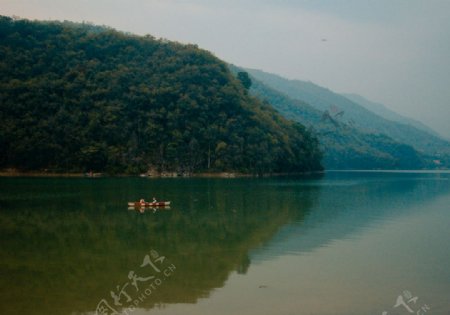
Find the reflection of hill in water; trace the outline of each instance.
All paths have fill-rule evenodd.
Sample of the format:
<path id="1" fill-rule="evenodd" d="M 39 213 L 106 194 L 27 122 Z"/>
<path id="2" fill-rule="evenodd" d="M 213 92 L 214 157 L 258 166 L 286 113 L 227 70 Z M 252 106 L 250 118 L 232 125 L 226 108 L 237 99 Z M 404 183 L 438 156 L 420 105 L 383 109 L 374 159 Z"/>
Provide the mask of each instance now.
<path id="1" fill-rule="evenodd" d="M 138 307 L 150 308 L 168 303 L 194 303 L 198 298 L 207 296 L 215 288 L 222 287 L 232 271 L 245 273 L 250 263 L 248 253 L 270 240 L 280 227 L 292 221 L 301 220 L 308 212 L 317 197 L 319 189 L 315 187 L 304 187 L 295 190 L 294 194 L 276 186 L 266 185 L 271 180 L 160 180 L 122 179 L 0 179 L 0 205 L 1 273 L 0 288 L 1 292 L 0 309 L 4 314 L 64 314 L 93 311 L 102 297 L 112 302 L 109 294 L 117 285 L 126 283 L 128 272 L 139 267 L 143 258 L 152 248 L 167 257 L 168 262 L 177 266 L 172 278 L 168 279 L 147 299 Z M 125 209 L 127 200 L 142 197 L 150 193 L 172 200 L 173 210 L 141 213 Z"/>
<path id="2" fill-rule="evenodd" d="M 252 261 L 264 260 L 287 254 L 300 254 L 313 251 L 323 246 L 327 246 L 335 240 L 340 240 L 355 237 L 358 233 L 408 212 L 412 206 L 423 205 L 423 211 L 426 211 L 426 203 L 437 196 L 450 192 L 450 173 L 388 173 L 328 173 L 325 179 L 317 182 L 304 182 L 290 183 L 295 186 L 318 185 L 322 187 L 318 201 L 313 204 L 308 214 L 304 219 L 286 224 L 265 247 L 253 250 L 250 255 Z"/>
<path id="3" fill-rule="evenodd" d="M 328 245 L 334 240 L 350 238 L 367 228 L 408 211 L 404 205 L 425 203 L 430 199 L 449 190 L 448 174 L 440 181 L 427 180 L 440 175 L 430 174 L 364 174 L 331 174 L 321 180 L 265 179 L 208 180 L 204 179 L 162 180 L 120 179 L 0 179 L 0 270 L 2 274 L 0 282 L 0 312 L 6 314 L 69 314 L 93 311 L 100 300 L 105 297 L 112 304 L 109 294 L 119 284 L 125 284 L 129 270 L 136 270 L 151 249 L 155 249 L 177 268 L 175 273 L 138 306 L 145 308 L 161 307 L 169 303 L 195 303 L 199 298 L 208 296 L 213 289 L 222 287 L 233 270 L 244 274 L 252 262 L 290 253 L 303 253 Z M 126 201 L 148 196 L 150 193 L 172 201 L 172 210 L 140 213 L 126 210 Z"/>

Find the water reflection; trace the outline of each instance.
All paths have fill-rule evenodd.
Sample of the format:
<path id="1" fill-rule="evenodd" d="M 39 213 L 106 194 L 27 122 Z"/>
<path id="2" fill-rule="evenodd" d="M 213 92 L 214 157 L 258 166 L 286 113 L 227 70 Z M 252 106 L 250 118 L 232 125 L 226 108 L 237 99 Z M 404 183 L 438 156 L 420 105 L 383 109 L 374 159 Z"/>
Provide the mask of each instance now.
<path id="1" fill-rule="evenodd" d="M 176 180 L 113 179 L 1 179 L 1 210 L 0 214 L 2 271 L 1 285 L 2 313 L 25 314 L 62 314 L 81 313 L 90 311 L 120 283 L 126 283 L 129 271 L 142 261 L 142 257 L 152 249 L 156 249 L 167 257 L 177 267 L 177 271 L 172 278 L 139 306 L 148 309 L 164 303 L 194 303 L 198 298 L 207 296 L 215 288 L 222 287 L 232 270 L 244 274 L 250 265 L 249 251 L 265 243 L 285 224 L 294 220 L 300 220 L 306 216 L 319 190 L 315 187 L 302 189 L 298 194 L 291 194 L 256 180 L 206 180 L 200 179 Z M 150 195 L 155 195 L 172 201 L 172 210 L 141 213 L 127 210 L 127 201 Z"/>
<path id="2" fill-rule="evenodd" d="M 427 174 L 329 173 L 323 178 L 230 179 L 168 179 L 164 180 L 130 179 L 48 179 L 0 178 L 0 255 L 1 259 L 0 306 L 1 313 L 18 314 L 59 314 L 92 313 L 100 300 L 104 298 L 113 304 L 110 293 L 118 285 L 129 281 L 128 275 L 152 249 L 167 257 L 168 261 L 176 267 L 176 272 L 146 299 L 139 304 L 140 309 L 152 309 L 178 303 L 195 303 L 225 285 L 231 274 L 246 274 L 250 266 L 288 254 L 310 253 L 335 241 L 349 239 L 377 225 L 410 212 L 412 205 L 418 205 L 449 191 L 448 175 Z M 153 211 L 128 211 L 126 202 L 150 196 L 172 201 L 172 209 Z"/>
<path id="3" fill-rule="evenodd" d="M 335 240 L 341 240 L 356 237 L 367 229 L 374 228 L 401 215 L 412 215 L 411 211 L 421 209 L 420 206 L 425 204 L 441 195 L 448 194 L 450 190 L 450 173 L 370 172 L 352 172 L 348 173 L 334 172 L 329 172 L 324 180 L 300 182 L 286 182 L 281 185 L 285 187 L 300 187 L 305 186 L 324 187 L 320 192 L 319 201 L 314 203 L 305 219 L 300 221 L 295 221 L 282 227 L 275 237 L 263 248 L 251 252 L 252 261 L 263 260 L 286 254 L 302 254 L 326 246 Z M 428 209 L 422 208 L 423 212 Z"/>

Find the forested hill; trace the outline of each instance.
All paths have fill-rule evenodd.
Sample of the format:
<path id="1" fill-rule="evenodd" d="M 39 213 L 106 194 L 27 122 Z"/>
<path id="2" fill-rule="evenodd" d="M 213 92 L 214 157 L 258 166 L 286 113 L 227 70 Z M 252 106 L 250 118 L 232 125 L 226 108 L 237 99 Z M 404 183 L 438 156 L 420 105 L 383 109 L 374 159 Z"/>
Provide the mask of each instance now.
<path id="1" fill-rule="evenodd" d="M 369 100 L 359 95 L 355 94 L 341 94 L 346 98 L 355 103 L 360 105 L 374 113 L 379 116 L 391 121 L 398 122 L 405 125 L 409 125 L 414 127 L 436 137 L 442 137 L 436 131 L 429 127 L 419 121 L 404 116 L 391 110 L 381 103 L 377 103 Z"/>
<path id="2" fill-rule="evenodd" d="M 84 171 L 90 170 L 114 173 L 135 173 L 153 170 L 187 173 L 203 171 L 234 171 L 255 173 L 311 171 L 321 169 L 317 139 L 301 125 L 287 120 L 270 107 L 249 95 L 246 82 L 238 79 L 230 72 L 226 64 L 208 52 L 191 45 L 185 45 L 156 39 L 150 36 L 141 37 L 119 32 L 108 28 L 76 23 L 36 22 L 0 17 L 0 168 L 16 168 L 25 170 Z"/>
<path id="3" fill-rule="evenodd" d="M 324 153 L 323 162 L 324 167 L 328 169 L 420 169 L 430 166 L 426 158 L 410 146 L 396 141 L 385 135 L 364 132 L 357 128 L 319 110 L 302 101 L 290 98 L 284 94 L 251 77 L 253 82 L 250 92 L 267 101 L 282 114 L 291 119 L 298 121 L 312 129 L 318 134 L 320 145 Z M 234 71 L 238 71 L 236 67 L 231 67 Z"/>
<path id="4" fill-rule="evenodd" d="M 313 83 L 297 80 L 289 80 L 276 75 L 257 70 L 247 69 L 249 73 L 260 81 L 293 99 L 303 101 L 322 112 L 326 111 L 332 115 L 338 115 L 340 121 L 347 123 L 367 133 L 382 133 L 398 142 L 408 144 L 417 150 L 433 159 L 445 161 L 447 166 L 450 159 L 450 143 L 426 131 L 422 128 L 418 129 L 413 125 L 401 123 L 386 119 L 374 113 L 357 103 L 326 88 L 317 85 Z"/>

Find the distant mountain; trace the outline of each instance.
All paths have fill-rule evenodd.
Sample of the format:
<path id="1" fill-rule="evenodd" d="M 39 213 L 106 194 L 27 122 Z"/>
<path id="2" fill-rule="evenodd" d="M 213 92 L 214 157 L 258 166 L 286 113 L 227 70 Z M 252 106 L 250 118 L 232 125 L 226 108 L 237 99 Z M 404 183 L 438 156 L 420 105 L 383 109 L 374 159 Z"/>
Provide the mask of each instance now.
<path id="1" fill-rule="evenodd" d="M 418 121 L 404 116 L 396 112 L 391 110 L 384 105 L 379 103 L 373 102 L 359 95 L 355 94 L 340 94 L 352 101 L 362 106 L 376 114 L 386 119 L 415 127 L 437 137 L 441 137 L 438 133 L 431 128 L 422 123 Z"/>
<path id="2" fill-rule="evenodd" d="M 0 168 L 16 168 L 25 170 L 82 171 L 92 170 L 113 173 L 137 173 L 151 170 L 183 173 L 233 171 L 251 173 L 294 172 L 321 170 L 321 156 L 316 138 L 300 124 L 285 119 L 271 107 L 250 96 L 243 81 L 235 77 L 224 62 L 194 45 L 185 45 L 156 39 L 150 36 L 141 37 L 119 32 L 109 28 L 77 23 L 37 22 L 0 17 Z"/>
<path id="3" fill-rule="evenodd" d="M 261 82 L 252 76 L 251 93 L 267 102 L 286 117 L 302 123 L 317 134 L 321 148 L 324 153 L 323 164 L 326 169 L 419 169 L 425 167 L 426 163 L 422 155 L 410 146 L 400 143 L 382 134 L 366 133 L 336 117 L 321 111 L 300 100 L 293 99 Z M 230 65 L 233 72 L 237 73 L 243 70 Z"/>
<path id="4" fill-rule="evenodd" d="M 413 147 L 427 156 L 429 160 L 433 160 L 450 161 L 450 142 L 442 139 L 426 131 L 413 126 L 385 119 L 362 106 L 341 95 L 312 83 L 298 80 L 289 80 L 276 75 L 253 69 L 246 69 L 252 76 L 267 85 L 293 99 L 305 102 L 321 112 L 326 112 L 332 115 L 337 115 L 341 121 L 347 124 L 367 133 L 382 133 L 401 143 L 407 144 Z"/>

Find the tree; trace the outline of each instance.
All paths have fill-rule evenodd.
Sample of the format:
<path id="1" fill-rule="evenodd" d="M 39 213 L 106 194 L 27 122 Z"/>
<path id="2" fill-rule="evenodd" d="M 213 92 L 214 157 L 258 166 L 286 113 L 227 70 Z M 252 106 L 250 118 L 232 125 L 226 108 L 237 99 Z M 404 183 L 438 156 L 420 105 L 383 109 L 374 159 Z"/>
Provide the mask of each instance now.
<path id="1" fill-rule="evenodd" d="M 240 71 L 242 72 L 238 72 L 237 77 L 242 84 L 245 88 L 245 89 L 249 90 L 252 84 L 251 78 L 249 76 L 247 72 L 246 72 Z"/>

